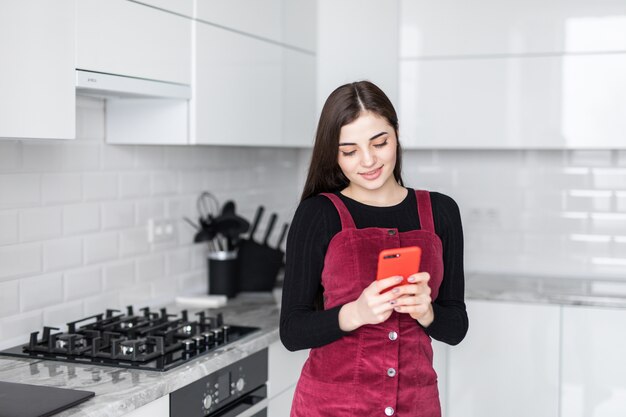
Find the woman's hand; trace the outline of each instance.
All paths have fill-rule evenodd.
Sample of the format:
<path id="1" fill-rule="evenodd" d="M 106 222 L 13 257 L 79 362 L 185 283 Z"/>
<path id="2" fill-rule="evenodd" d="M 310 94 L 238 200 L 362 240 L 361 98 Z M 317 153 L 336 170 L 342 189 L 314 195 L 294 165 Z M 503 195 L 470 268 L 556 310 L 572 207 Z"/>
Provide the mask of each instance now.
<path id="1" fill-rule="evenodd" d="M 383 294 L 379 294 L 383 290 L 397 284 L 402 281 L 402 277 L 396 276 L 372 282 L 369 286 L 364 289 L 357 300 L 346 304 L 342 307 L 339 313 L 339 322 L 340 328 L 344 331 L 351 331 L 367 324 L 377 324 L 383 322 L 389 318 L 397 302 L 400 293 L 395 291 L 398 287 Z"/>
<path id="2" fill-rule="evenodd" d="M 431 276 L 426 271 L 408 276 L 408 280 L 411 284 L 399 286 L 393 289 L 392 292 L 396 292 L 398 297 L 394 310 L 400 313 L 408 313 L 411 317 L 419 322 L 422 326 L 427 327 L 434 321 L 434 313 L 432 308 L 431 291 L 428 282 Z"/>

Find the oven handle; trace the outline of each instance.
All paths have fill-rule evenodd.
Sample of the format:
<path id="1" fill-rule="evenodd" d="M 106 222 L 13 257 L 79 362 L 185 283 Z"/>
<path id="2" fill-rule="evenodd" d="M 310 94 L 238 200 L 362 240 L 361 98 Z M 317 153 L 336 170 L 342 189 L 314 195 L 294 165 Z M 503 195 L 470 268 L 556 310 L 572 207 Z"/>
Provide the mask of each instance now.
<path id="1" fill-rule="evenodd" d="M 218 410 L 214 413 L 207 415 L 207 417 L 249 417 L 253 416 L 260 411 L 266 408 L 268 404 L 267 392 L 265 385 L 254 391 L 241 398 L 238 402 L 226 408 L 227 409 Z"/>

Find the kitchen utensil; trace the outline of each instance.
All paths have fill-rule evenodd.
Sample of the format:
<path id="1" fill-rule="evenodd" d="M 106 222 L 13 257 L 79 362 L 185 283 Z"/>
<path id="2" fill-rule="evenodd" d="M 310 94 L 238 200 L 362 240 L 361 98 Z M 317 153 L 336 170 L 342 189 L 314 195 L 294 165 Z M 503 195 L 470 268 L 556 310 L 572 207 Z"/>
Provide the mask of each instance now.
<path id="1" fill-rule="evenodd" d="M 209 277 L 208 290 L 208 294 L 218 294 L 225 295 L 229 298 L 233 297 L 237 294 L 238 288 L 238 276 L 237 271 L 238 267 L 237 256 L 237 252 L 217 251 L 208 254 L 208 273 Z"/>
<path id="2" fill-rule="evenodd" d="M 250 227 L 250 223 L 244 218 L 236 214 L 236 207 L 234 201 L 227 201 L 225 204 L 220 215 L 214 219 L 215 228 L 217 233 L 223 236 L 226 240 L 226 249 L 229 251 L 236 249 L 239 243 L 239 239 L 240 235 L 247 232 Z"/>
<path id="3" fill-rule="evenodd" d="M 239 291 L 272 291 L 275 284 L 278 273 L 283 264 L 284 252 L 279 248 L 274 248 L 269 246 L 268 242 L 277 218 L 276 212 L 271 215 L 266 228 L 262 243 L 260 243 L 254 240 L 254 235 L 263 212 L 263 207 L 258 207 L 249 238 L 242 240 L 238 254 L 238 261 L 239 265 L 238 270 Z M 284 237 L 280 237 L 281 243 Z"/>

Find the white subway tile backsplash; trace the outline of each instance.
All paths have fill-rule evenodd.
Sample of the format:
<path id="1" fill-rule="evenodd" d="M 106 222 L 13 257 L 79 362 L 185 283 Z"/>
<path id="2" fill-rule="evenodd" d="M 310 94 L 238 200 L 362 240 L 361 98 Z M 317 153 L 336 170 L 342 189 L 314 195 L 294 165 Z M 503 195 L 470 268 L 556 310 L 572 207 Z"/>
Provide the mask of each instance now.
<path id="1" fill-rule="evenodd" d="M 120 294 L 120 304 L 125 306 L 130 305 L 136 306 L 140 308 L 150 304 L 153 298 L 151 289 L 151 285 L 148 283 L 143 283 L 141 284 L 135 284 L 132 288 L 126 289 Z"/>
<path id="2" fill-rule="evenodd" d="M 135 160 L 134 161 L 135 148 L 127 146 L 103 145 L 102 150 L 102 167 L 106 170 L 129 170 L 133 168 Z"/>
<path id="3" fill-rule="evenodd" d="M 602 211 L 604 212 L 612 210 L 612 191 L 594 190 L 570 190 L 565 201 L 565 209 L 569 211 L 589 211 L 587 212 Z"/>
<path id="4" fill-rule="evenodd" d="M 73 238 L 69 238 L 45 242 L 43 246 L 44 271 L 49 271 L 60 270 L 81 265 L 83 261 L 83 243 L 81 237 L 75 237 Z"/>
<path id="5" fill-rule="evenodd" d="M 145 146 L 136 150 L 136 168 L 141 170 L 156 169 L 161 169 L 165 167 L 165 158 L 166 148 L 161 146 Z"/>
<path id="6" fill-rule="evenodd" d="M 163 254 L 154 255 L 137 259 L 137 278 L 138 282 L 156 281 L 162 279 L 165 274 L 165 258 Z"/>
<path id="7" fill-rule="evenodd" d="M 63 224 L 64 234 L 69 235 L 98 231 L 100 228 L 100 206 L 96 204 L 83 204 L 79 205 L 71 205 L 63 208 Z"/>
<path id="8" fill-rule="evenodd" d="M 73 270 L 65 272 L 63 277 L 65 294 L 64 295 L 64 300 L 70 300 L 81 299 L 87 296 L 98 294 L 102 291 L 102 269 L 99 267 L 89 267 L 76 270 Z"/>
<path id="9" fill-rule="evenodd" d="M 573 166 L 598 167 L 602 167 L 611 166 L 612 162 L 612 150 L 574 150 L 569 152 L 569 164 Z"/>
<path id="10" fill-rule="evenodd" d="M 187 196 L 170 198 L 167 201 L 167 210 L 166 210 L 168 218 L 182 218 L 186 216 L 192 219 L 196 219 L 198 216 L 197 208 L 196 205 L 197 195 L 191 195 Z M 222 205 L 223 201 L 218 197 Z"/>
<path id="11" fill-rule="evenodd" d="M 103 228 L 107 230 L 112 229 L 120 229 L 134 226 L 135 220 L 135 206 L 133 202 L 129 201 L 117 201 L 113 202 L 103 203 L 102 207 L 103 223 Z"/>
<path id="12" fill-rule="evenodd" d="M 171 276 L 181 274 L 189 271 L 191 267 L 191 251 L 190 247 L 183 247 L 185 248 L 169 251 L 167 257 L 167 274 Z"/>
<path id="13" fill-rule="evenodd" d="M 82 199 L 82 184 L 80 174 L 44 174 L 42 177 L 42 199 L 45 204 L 56 203 L 63 203 L 76 202 Z"/>
<path id="14" fill-rule="evenodd" d="M 176 146 L 168 147 L 168 152 L 166 152 L 165 157 L 165 167 L 172 169 L 184 169 L 188 170 L 197 168 L 197 162 L 193 155 L 195 150 L 187 147 Z"/>
<path id="15" fill-rule="evenodd" d="M 87 142 L 81 139 L 79 139 L 68 144 L 67 155 L 63 169 L 66 171 L 92 171 L 99 170 L 100 166 L 100 152 L 101 148 L 99 142 Z"/>
<path id="16" fill-rule="evenodd" d="M 175 194 L 179 191 L 178 182 L 178 176 L 176 171 L 172 170 L 171 171 L 157 172 L 153 173 L 151 182 L 152 186 L 152 195 L 168 195 Z"/>
<path id="17" fill-rule="evenodd" d="M 615 151 L 616 153 L 616 161 L 618 166 L 626 166 L 626 150 L 618 150 L 620 151 Z"/>
<path id="18" fill-rule="evenodd" d="M 32 244 L 23 244 L 0 247 L 0 282 L 8 278 L 37 273 L 42 270 L 42 250 L 40 242 Z"/>
<path id="19" fill-rule="evenodd" d="M 198 176 L 196 172 L 192 171 L 180 171 L 179 174 L 179 188 L 181 192 L 186 194 L 189 193 L 198 194 L 203 191 L 203 186 L 202 177 Z M 231 175 L 228 176 L 232 178 L 235 177 L 239 174 L 236 170 L 235 172 L 231 172 Z"/>
<path id="20" fill-rule="evenodd" d="M 20 279 L 20 303 L 22 311 L 28 311 L 52 305 L 58 304 L 63 301 L 63 282 L 61 273 L 49 274 L 33 277 Z"/>
<path id="21" fill-rule="evenodd" d="M 62 143 L 54 141 L 24 141 L 22 145 L 23 159 L 23 170 L 31 172 L 43 172 L 58 171 L 62 170 L 66 159 L 65 154 L 66 148 Z"/>
<path id="22" fill-rule="evenodd" d="M 191 254 L 192 258 L 191 263 L 191 268 L 196 269 L 207 268 L 208 245 L 204 244 L 195 244 L 191 249 Z"/>
<path id="23" fill-rule="evenodd" d="M 149 200 L 138 201 L 136 204 L 136 224 L 140 226 L 145 226 L 150 219 L 161 218 L 165 218 L 165 204 L 163 200 L 158 200 L 153 199 Z"/>
<path id="24" fill-rule="evenodd" d="M 128 229 L 120 232 L 120 238 L 119 243 L 120 255 L 123 257 L 142 254 L 146 253 L 150 251 L 150 246 L 148 242 L 148 232 L 146 227 L 140 227 L 142 228 Z"/>
<path id="25" fill-rule="evenodd" d="M 116 259 L 119 255 L 118 237 L 117 233 L 105 233 L 101 234 L 84 237 L 84 246 L 85 264 L 93 264 L 104 261 Z"/>
<path id="26" fill-rule="evenodd" d="M 17 243 L 19 238 L 18 231 L 18 212 L 14 211 L 12 212 L 0 212 L 0 245 L 4 245 L 8 244 Z"/>
<path id="27" fill-rule="evenodd" d="M 598 168 L 593 170 L 593 184 L 595 188 L 604 189 L 626 189 L 626 169 L 617 168 L 613 169 L 604 169 Z"/>
<path id="28" fill-rule="evenodd" d="M 184 294 L 208 294 L 208 280 L 206 272 L 202 271 L 203 272 L 196 272 L 184 275 L 178 281 L 178 292 Z"/>
<path id="29" fill-rule="evenodd" d="M 618 191 L 615 193 L 616 203 L 616 211 L 621 212 L 626 212 L 626 191 Z"/>
<path id="30" fill-rule="evenodd" d="M 529 189 L 558 190 L 562 189 L 579 188 L 577 189 L 588 188 L 591 186 L 590 172 L 588 168 L 568 168 L 556 169 L 545 167 L 543 168 L 524 168 L 520 171 L 521 181 L 520 185 L 524 186 Z"/>
<path id="31" fill-rule="evenodd" d="M 63 328 L 65 327 L 66 323 L 85 317 L 84 310 L 84 306 L 82 301 L 73 301 L 75 302 L 65 303 L 46 308 L 43 312 L 43 323 L 47 326 L 55 326 Z"/>
<path id="32" fill-rule="evenodd" d="M 24 336 L 27 336 L 30 332 L 39 330 L 43 327 L 42 312 L 40 309 L 35 311 L 22 313 L 17 315 L 10 316 L 0 319 L 0 326 L 3 342 L 8 339 L 20 338 L 23 344 Z M 10 342 L 1 346 L 4 348 L 12 347 L 14 343 Z"/>
<path id="33" fill-rule="evenodd" d="M 120 195 L 122 198 L 135 197 L 141 197 L 150 195 L 151 178 L 149 173 L 124 173 L 119 176 L 120 186 Z"/>
<path id="34" fill-rule="evenodd" d="M 115 173 L 89 173 L 83 175 L 83 195 L 85 200 L 109 200 L 117 198 L 118 194 L 118 186 L 117 179 L 118 175 Z"/>
<path id="35" fill-rule="evenodd" d="M 178 290 L 177 281 L 172 277 L 167 277 L 167 278 L 159 280 L 152 282 L 152 295 L 157 298 L 169 297 L 173 299 L 175 294 L 177 294 Z"/>
<path id="36" fill-rule="evenodd" d="M 3 317 L 19 313 L 19 280 L 11 280 L 13 281 L 0 282 L 0 317 Z"/>
<path id="37" fill-rule="evenodd" d="M 135 266 L 134 261 L 125 261 L 112 264 L 110 264 L 104 267 L 104 290 L 107 291 L 118 290 L 131 287 L 135 284 Z"/>
<path id="38" fill-rule="evenodd" d="M 528 150 L 523 152 L 524 165 L 530 167 L 538 167 L 542 168 L 547 167 L 560 167 L 568 165 L 568 156 L 566 151 L 556 150 Z"/>
<path id="39" fill-rule="evenodd" d="M 102 313 L 108 309 L 120 309 L 122 306 L 119 300 L 119 292 L 115 291 L 116 292 L 110 292 L 102 293 L 96 296 L 89 297 L 83 298 L 84 306 L 84 312 L 85 316 L 88 316 Z"/>
<path id="40" fill-rule="evenodd" d="M 39 174 L 0 174 L 0 209 L 7 208 L 28 207 L 38 205 L 41 201 L 41 179 Z"/>
<path id="41" fill-rule="evenodd" d="M 59 237 L 62 235 L 62 209 L 59 207 L 53 207 L 49 208 L 43 208 L 27 210 L 22 210 L 19 215 L 19 222 L 20 240 L 25 242 Z"/>
<path id="42" fill-rule="evenodd" d="M 0 172 L 12 172 L 16 171 L 20 168 L 21 162 L 21 141 L 6 141 L 2 140 L 4 141 L 0 141 Z"/>
<path id="43" fill-rule="evenodd" d="M 617 235 L 626 235 L 626 213 L 591 213 L 591 226 L 594 233 Z"/>

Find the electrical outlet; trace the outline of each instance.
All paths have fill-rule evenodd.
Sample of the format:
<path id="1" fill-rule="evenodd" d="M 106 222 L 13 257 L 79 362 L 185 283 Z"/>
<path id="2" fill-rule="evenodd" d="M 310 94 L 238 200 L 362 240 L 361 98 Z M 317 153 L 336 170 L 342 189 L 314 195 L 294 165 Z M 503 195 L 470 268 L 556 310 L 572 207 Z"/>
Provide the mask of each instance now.
<path id="1" fill-rule="evenodd" d="M 148 243 L 156 244 L 165 243 L 175 243 L 177 240 L 177 232 L 176 225 L 173 219 L 161 218 L 163 219 L 148 219 Z"/>

